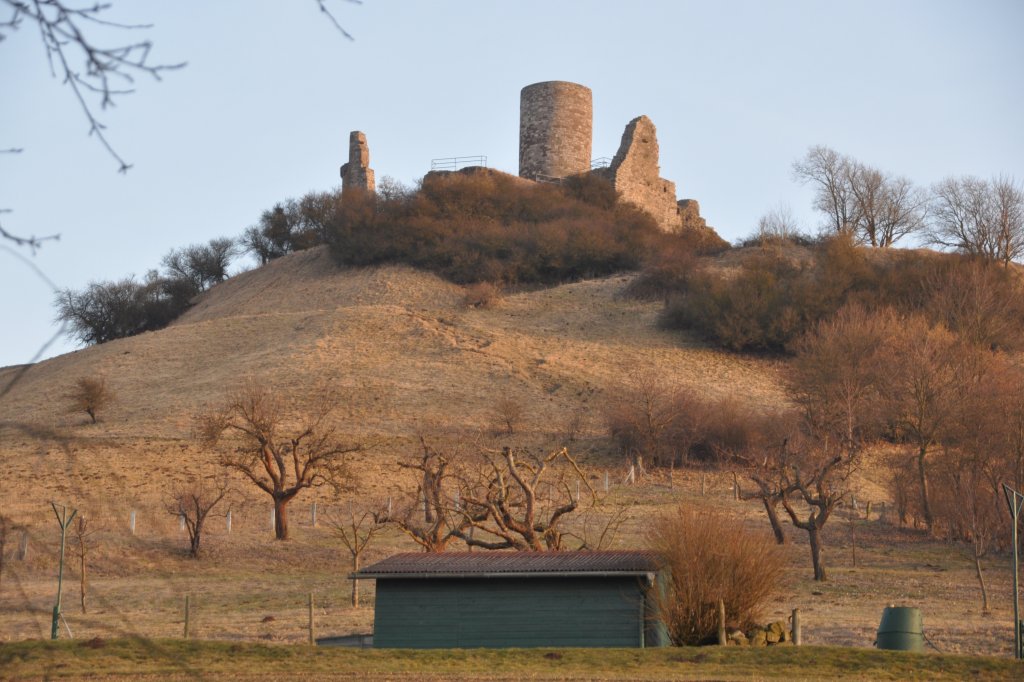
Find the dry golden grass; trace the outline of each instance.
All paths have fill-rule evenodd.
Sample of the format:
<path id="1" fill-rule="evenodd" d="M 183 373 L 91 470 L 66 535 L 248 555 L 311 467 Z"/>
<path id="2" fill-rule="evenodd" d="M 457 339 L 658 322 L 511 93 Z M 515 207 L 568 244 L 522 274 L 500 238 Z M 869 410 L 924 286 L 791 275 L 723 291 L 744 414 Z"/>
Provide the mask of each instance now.
<path id="1" fill-rule="evenodd" d="M 630 277 L 620 276 L 505 296 L 491 309 L 465 309 L 460 288 L 426 274 L 399 267 L 338 272 L 322 249 L 287 257 L 213 288 L 196 307 L 168 329 L 77 351 L 37 364 L 0 403 L 0 511 L 26 527 L 31 539 L 27 561 L 8 561 L 0 590 L 0 638 L 19 639 L 47 635 L 55 587 L 57 532 L 49 500 L 76 506 L 99 528 L 89 562 L 91 608 L 80 614 L 75 570 L 65 581 L 65 612 L 76 637 L 130 634 L 167 638 L 181 632 L 183 595 L 192 594 L 197 637 L 304 642 L 307 594 L 316 592 L 318 631 L 324 634 L 367 632 L 372 625 L 372 608 L 348 609 L 347 557 L 325 526 L 309 525 L 309 503 L 336 504 L 323 490 L 305 492 L 292 504 L 292 541 L 272 542 L 267 500 L 249 487 L 233 508 L 233 532 L 225 533 L 223 514 L 211 519 L 202 560 L 185 559 L 185 538 L 163 506 L 168 489 L 188 475 L 213 471 L 215 457 L 192 440 L 192 416 L 250 374 L 303 401 L 320 384 L 341 392 L 338 426 L 375 447 L 354 459 L 361 495 L 381 499 L 409 484 L 395 474 L 394 459 L 416 454 L 412 436 L 420 429 L 485 430 L 496 395 L 509 395 L 527 406 L 525 437 L 541 443 L 556 437 L 572 413 L 584 409 L 588 424 L 575 450 L 586 453 L 590 468 L 611 468 L 613 483 L 624 474 L 603 439 L 600 411 L 606 392 L 633 369 L 654 368 L 664 378 L 714 397 L 728 396 L 764 408 L 784 405 L 783 361 L 728 355 L 654 325 L 660 305 L 623 298 Z M 795 542 L 785 549 L 790 568 L 767 617 L 780 619 L 801 606 L 808 643 L 870 646 L 883 607 L 892 602 L 921 606 L 928 635 L 944 651 L 1007 655 L 1010 649 L 1006 562 L 988 562 L 988 576 L 995 606 L 991 616 L 981 616 L 972 566 L 960 551 L 881 522 L 875 513 L 870 521 L 858 522 L 858 567 L 852 567 L 849 520 L 841 516 L 828 523 L 825 556 L 833 579 L 823 586 L 811 582 L 805 539 L 787 527 Z M 701 496 L 697 473 L 676 471 L 671 489 L 664 478 L 633 487 L 613 486 L 612 499 L 634 505 L 617 544 L 635 547 L 649 515 L 667 505 L 713 506 L 766 533 L 768 527 L 757 505 L 733 501 L 727 473 L 712 474 L 707 497 Z M 104 375 L 118 398 L 92 426 L 85 415 L 66 414 L 64 395 L 78 376 Z M 884 476 L 869 465 L 858 483 L 861 501 L 885 502 Z M 413 545 L 391 533 L 374 548 L 367 561 Z M 137 535 L 128 533 L 128 514 L 137 512 Z M 0 368 L 1 386 L 15 371 Z M 17 544 L 18 533 L 8 543 L 8 560 Z"/>

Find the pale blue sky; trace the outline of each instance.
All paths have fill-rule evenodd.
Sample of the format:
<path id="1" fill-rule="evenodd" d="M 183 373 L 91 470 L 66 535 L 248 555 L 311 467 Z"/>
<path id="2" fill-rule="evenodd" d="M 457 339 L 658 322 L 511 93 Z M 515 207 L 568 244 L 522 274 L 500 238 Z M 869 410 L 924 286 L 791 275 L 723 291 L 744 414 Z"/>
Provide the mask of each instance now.
<path id="1" fill-rule="evenodd" d="M 309 0 L 115 1 L 117 18 L 151 23 L 156 61 L 189 63 L 159 83 L 140 81 L 138 91 L 103 116 L 112 142 L 134 167 L 125 177 L 92 139 L 69 91 L 50 77 L 37 34 L 27 26 L 0 43 L 0 148 L 23 147 L 22 155 L 0 155 L 0 206 L 15 211 L 0 217 L 8 231 L 25 234 L 62 233 L 31 260 L 61 287 L 145 273 L 170 249 L 220 236 L 237 236 L 275 201 L 337 186 L 350 130 L 366 131 L 377 178 L 388 174 L 408 183 L 425 174 L 433 157 L 483 154 L 494 168 L 517 172 L 519 90 L 544 79 L 576 81 L 594 90 L 594 157 L 614 155 L 625 123 L 639 114 L 649 115 L 658 127 L 663 176 L 676 182 L 680 198 L 697 198 L 709 223 L 731 241 L 750 233 L 762 212 L 787 201 L 809 230 L 816 225 L 807 190 L 792 182 L 789 165 L 812 144 L 823 144 L 923 184 L 959 174 L 1024 176 L 1024 1 L 704 2 L 624 0 L 620 2 L 366 0 L 360 5 L 332 0 L 336 16 L 357 40 L 344 40 Z M 25 362 L 54 333 L 52 294 L 23 263 L 0 250 L 1 365 Z M 60 340 L 47 355 L 72 350 L 74 343 Z"/>

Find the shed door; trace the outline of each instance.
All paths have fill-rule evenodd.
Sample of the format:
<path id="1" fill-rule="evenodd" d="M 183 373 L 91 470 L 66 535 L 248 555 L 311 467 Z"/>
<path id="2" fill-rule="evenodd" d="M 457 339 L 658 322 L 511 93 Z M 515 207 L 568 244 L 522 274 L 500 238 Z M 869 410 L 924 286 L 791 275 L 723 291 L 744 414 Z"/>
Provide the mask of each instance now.
<path id="1" fill-rule="evenodd" d="M 642 645 L 641 636 L 644 623 L 639 585 L 636 578 L 585 578 L 428 579 L 378 579 L 376 599 L 374 645 L 378 647 L 434 648 L 509 647 L 634 647 Z"/>

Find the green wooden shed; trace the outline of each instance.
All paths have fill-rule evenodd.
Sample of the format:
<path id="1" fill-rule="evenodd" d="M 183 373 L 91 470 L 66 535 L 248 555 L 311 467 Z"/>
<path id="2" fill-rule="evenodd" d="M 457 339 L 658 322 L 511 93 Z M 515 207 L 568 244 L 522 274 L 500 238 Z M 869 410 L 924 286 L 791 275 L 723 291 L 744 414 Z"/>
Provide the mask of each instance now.
<path id="1" fill-rule="evenodd" d="M 640 647 L 667 645 L 664 628 L 657 620 L 649 590 L 656 584 L 657 562 L 653 554 L 645 551 L 531 552 L 484 551 L 449 553 L 405 553 L 396 555 L 351 574 L 352 579 L 376 579 L 376 594 L 373 645 L 388 648 L 561 647 Z"/>

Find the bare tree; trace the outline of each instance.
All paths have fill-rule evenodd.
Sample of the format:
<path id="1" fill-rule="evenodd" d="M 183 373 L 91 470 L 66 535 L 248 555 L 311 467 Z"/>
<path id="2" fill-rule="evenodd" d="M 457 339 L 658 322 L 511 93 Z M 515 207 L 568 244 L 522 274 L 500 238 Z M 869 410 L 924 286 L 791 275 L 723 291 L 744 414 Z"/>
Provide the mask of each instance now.
<path id="1" fill-rule="evenodd" d="M 932 219 L 927 235 L 931 243 L 960 251 L 966 254 L 1008 264 L 1024 255 L 1024 190 L 1013 178 L 999 177 L 989 182 L 972 176 L 948 177 L 932 187 L 931 207 Z"/>
<path id="2" fill-rule="evenodd" d="M 485 453 L 483 463 L 473 479 L 467 481 L 459 500 L 463 520 L 471 527 L 483 532 L 486 537 L 472 536 L 460 529 L 455 533 L 472 547 L 542 551 L 563 549 L 563 519 L 579 507 L 581 490 L 592 497 L 594 493 L 577 461 L 563 448 L 544 455 L 527 452 L 517 452 L 505 446 L 499 455 Z M 575 491 L 571 484 L 578 481 L 579 485 Z M 487 535 L 497 537 L 493 541 Z"/>
<path id="3" fill-rule="evenodd" d="M 87 556 L 88 552 L 91 547 L 91 539 L 97 529 L 89 525 L 83 513 L 77 516 L 77 522 L 74 527 L 74 535 L 77 542 L 77 554 L 79 562 L 80 594 L 80 606 L 83 613 L 86 613 L 87 581 Z"/>
<path id="4" fill-rule="evenodd" d="M 796 356 L 788 382 L 791 395 L 803 411 L 807 420 L 818 430 L 834 434 L 848 450 L 858 449 L 863 441 L 872 437 L 882 421 L 884 412 L 880 390 L 882 362 L 893 352 L 889 346 L 898 326 L 895 316 L 891 311 L 870 312 L 859 304 L 849 304 L 840 309 L 835 315 L 820 322 L 794 345 Z"/>
<path id="5" fill-rule="evenodd" d="M 816 146 L 810 148 L 803 159 L 793 164 L 794 177 L 804 184 L 812 184 L 816 188 L 814 207 L 827 216 L 825 232 L 855 234 L 858 240 L 876 247 L 888 247 L 900 239 L 923 228 L 928 201 L 927 193 L 915 187 L 908 178 L 892 176 L 878 169 L 866 165 L 826 147 Z"/>
<path id="6" fill-rule="evenodd" d="M 855 199 L 850 183 L 850 160 L 843 155 L 825 146 L 817 145 L 809 148 L 804 158 L 793 163 L 792 169 L 794 177 L 803 184 L 812 184 L 815 188 L 814 207 L 828 217 L 823 231 L 833 233 L 853 232 L 858 219 Z"/>
<path id="7" fill-rule="evenodd" d="M 963 407 L 969 403 L 971 392 L 977 389 L 985 369 L 984 356 L 981 350 L 963 342 L 942 326 L 932 326 L 924 318 L 913 316 L 903 321 L 891 343 L 892 350 L 883 369 L 882 394 L 885 398 L 889 418 L 900 435 L 914 445 L 922 513 L 928 530 L 932 531 L 935 519 L 931 504 L 927 469 L 930 455 L 936 445 L 953 441 L 964 424 L 962 419 Z"/>
<path id="8" fill-rule="evenodd" d="M 13 529 L 11 522 L 5 515 L 0 514 L 0 594 L 2 594 L 2 582 L 4 570 L 6 566 L 6 546 L 9 535 Z"/>
<path id="9" fill-rule="evenodd" d="M 739 498 L 746 501 L 753 500 L 760 501 L 764 508 L 775 539 L 776 544 L 782 545 L 787 543 L 787 539 L 780 520 L 778 509 L 787 493 L 786 482 L 783 477 L 783 473 L 776 464 L 778 455 L 766 454 L 763 458 L 753 457 L 747 457 L 749 468 L 747 475 L 756 486 L 756 491 L 738 491 Z M 789 439 L 783 441 L 779 447 L 785 449 Z"/>
<path id="10" fill-rule="evenodd" d="M 199 558 L 205 521 L 214 508 L 228 495 L 230 490 L 227 477 L 217 478 L 211 486 L 203 476 L 196 476 L 174 489 L 166 506 L 167 512 L 182 520 L 189 538 L 189 557 Z"/>
<path id="11" fill-rule="evenodd" d="M 888 247 L 903 237 L 923 229 L 929 198 L 927 192 L 915 187 L 909 179 L 902 177 L 894 177 L 875 168 L 851 161 L 848 166 L 849 185 L 855 201 L 856 231 L 862 240 L 874 247 Z"/>
<path id="12" fill-rule="evenodd" d="M 1004 509 L 1001 504 L 999 485 L 1002 481 L 998 458 L 989 450 L 966 447 L 946 449 L 937 462 L 936 518 L 944 522 L 949 539 L 966 544 L 974 565 L 981 595 L 983 613 L 989 611 L 988 591 L 981 562 L 998 541 L 1004 526 Z"/>
<path id="13" fill-rule="evenodd" d="M 997 252 L 999 258 L 1005 266 L 1024 255 L 1024 187 L 1011 177 L 1001 176 L 990 182 L 994 198 Z"/>
<path id="14" fill-rule="evenodd" d="M 237 248 L 234 240 L 227 238 L 211 239 L 207 244 L 195 244 L 179 249 L 174 249 L 163 257 L 162 263 L 172 277 L 188 282 L 197 293 L 205 290 L 214 284 L 224 281 L 228 275 L 228 268 Z"/>
<path id="15" fill-rule="evenodd" d="M 847 482 L 854 469 L 856 453 L 835 452 L 827 441 L 805 441 L 799 444 L 787 443 L 773 462 L 782 494 L 781 503 L 794 526 L 807 532 L 815 581 L 825 581 L 827 577 L 823 555 L 823 540 L 821 532 L 833 512 L 847 495 Z"/>
<path id="16" fill-rule="evenodd" d="M 421 455 L 415 462 L 400 462 L 398 467 L 416 473 L 418 481 L 415 489 L 402 506 L 389 520 L 427 552 L 443 552 L 453 540 L 461 538 L 460 534 L 470 523 L 463 511 L 458 509 L 455 497 L 460 486 L 462 457 L 461 449 L 457 447 L 449 454 L 429 444 L 428 439 L 420 435 Z"/>
<path id="17" fill-rule="evenodd" d="M 340 487 L 347 477 L 345 455 L 363 450 L 363 445 L 342 443 L 329 420 L 333 407 L 329 391 L 317 391 L 313 406 L 296 414 L 297 427 L 289 428 L 284 401 L 263 383 L 250 379 L 242 387 L 229 395 L 223 405 L 200 415 L 198 419 L 202 440 L 213 447 L 227 435 L 233 436 L 233 442 L 221 454 L 221 465 L 239 473 L 272 498 L 275 514 L 275 537 L 280 540 L 288 539 L 287 506 L 303 489 L 328 484 Z"/>
<path id="18" fill-rule="evenodd" d="M 870 313 L 858 305 L 847 305 L 831 318 L 821 322 L 795 344 L 796 356 L 789 382 L 790 393 L 802 412 L 802 420 L 775 436 L 782 445 L 745 451 L 743 458 L 748 462 L 748 476 L 757 486 L 755 491 L 741 496 L 747 499 L 758 499 L 763 503 L 777 541 L 781 544 L 784 540 L 776 509 L 780 503 L 794 526 L 808 533 L 815 580 L 826 580 L 826 572 L 822 555 L 822 530 L 835 509 L 847 495 L 849 478 L 857 463 L 863 442 L 874 436 L 884 414 L 879 365 L 892 351 L 889 346 L 896 327 L 895 319 L 891 312 Z M 781 425 L 784 420 L 777 418 L 773 422 Z"/>
<path id="19" fill-rule="evenodd" d="M 104 377 L 81 377 L 76 380 L 74 385 L 67 395 L 70 412 L 86 412 L 91 419 L 91 423 L 97 423 L 98 413 L 109 405 L 115 399 L 115 395 Z"/>
<path id="20" fill-rule="evenodd" d="M 361 558 L 376 536 L 386 528 L 389 520 L 386 506 L 361 504 L 355 505 L 349 502 L 345 511 L 329 516 L 328 523 L 334 533 L 341 541 L 350 554 L 352 573 L 359 571 Z M 359 608 L 358 581 L 352 580 L 351 604 L 353 608 Z"/>

